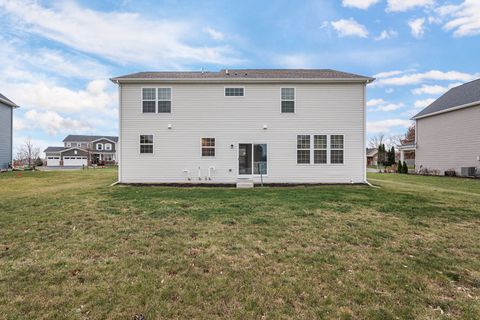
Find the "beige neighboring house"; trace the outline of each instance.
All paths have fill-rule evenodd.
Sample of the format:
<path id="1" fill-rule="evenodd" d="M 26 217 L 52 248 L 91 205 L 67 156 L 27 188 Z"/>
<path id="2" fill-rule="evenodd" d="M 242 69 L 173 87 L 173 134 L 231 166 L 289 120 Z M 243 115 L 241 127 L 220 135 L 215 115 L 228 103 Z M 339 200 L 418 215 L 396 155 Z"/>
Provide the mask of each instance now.
<path id="1" fill-rule="evenodd" d="M 366 85 L 375 79 L 368 77 L 327 69 L 232 69 L 215 72 L 141 72 L 111 79 L 119 88 L 120 137 L 119 158 L 119 181 L 125 183 L 207 183 L 236 184 L 240 187 L 250 187 L 258 183 L 366 183 L 365 130 L 365 99 Z"/>
<path id="2" fill-rule="evenodd" d="M 417 171 L 422 169 L 437 170 L 443 175 L 445 171 L 452 169 L 456 171 L 457 175 L 472 176 L 476 174 L 480 176 L 480 78 L 451 89 L 419 113 L 412 118 L 416 123 L 416 143 L 406 147 L 402 150 L 415 150 L 415 165 Z"/>
<path id="3" fill-rule="evenodd" d="M 366 151 L 367 162 L 367 166 L 374 166 L 378 165 L 378 149 L 376 148 L 367 148 Z"/>

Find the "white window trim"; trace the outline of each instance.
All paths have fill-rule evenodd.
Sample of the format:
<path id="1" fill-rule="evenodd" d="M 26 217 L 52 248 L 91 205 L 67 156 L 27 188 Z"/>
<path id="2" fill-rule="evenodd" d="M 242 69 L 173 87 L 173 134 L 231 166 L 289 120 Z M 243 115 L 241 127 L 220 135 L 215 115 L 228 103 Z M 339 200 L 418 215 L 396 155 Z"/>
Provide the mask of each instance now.
<path id="1" fill-rule="evenodd" d="M 155 153 L 155 135 L 150 133 L 140 133 L 138 136 L 138 140 L 137 140 L 139 144 L 138 145 L 138 154 L 141 156 L 153 156 Z M 142 136 L 143 135 L 151 135 L 153 140 L 152 147 L 152 153 L 141 153 L 141 147 L 142 143 L 140 143 L 140 136 Z M 143 145 L 149 145 L 151 144 L 143 143 Z"/>
<path id="2" fill-rule="evenodd" d="M 296 87 L 292 86 L 287 87 L 285 86 L 284 86 L 280 88 L 280 114 L 285 115 L 292 114 L 296 114 L 297 108 L 297 101 L 296 103 L 297 92 Z M 294 90 L 294 99 L 292 100 L 286 100 L 282 99 L 282 89 L 286 89 L 289 88 L 293 88 Z M 294 103 L 294 111 L 293 113 L 287 112 L 282 112 L 282 101 L 293 101 Z"/>
<path id="3" fill-rule="evenodd" d="M 104 146 L 104 150 L 107 151 L 112 151 L 112 144 L 110 143 L 105 143 Z"/>
<path id="4" fill-rule="evenodd" d="M 101 143 L 97 143 L 96 146 L 95 150 L 99 151 L 103 151 L 104 149 L 104 145 Z"/>
<path id="5" fill-rule="evenodd" d="M 244 86 L 224 86 L 223 93 L 225 98 L 244 98 L 246 95 L 246 90 Z M 228 88 L 242 88 L 243 90 L 243 95 L 241 96 L 227 96 L 226 93 L 226 89 Z"/>
<path id="6" fill-rule="evenodd" d="M 141 114 L 146 115 L 161 114 L 159 115 L 168 115 L 173 114 L 173 110 L 174 106 L 173 101 L 173 88 L 168 86 L 146 86 L 140 88 L 140 110 Z M 161 112 L 161 113 L 158 112 L 158 101 L 170 101 L 171 103 L 170 109 L 170 113 Z M 143 112 L 143 101 L 155 101 L 155 112 L 147 113 Z M 158 89 L 160 89 L 161 88 L 170 89 L 170 100 L 159 100 L 158 97 Z M 143 89 L 155 89 L 155 100 L 144 100 L 143 97 Z"/>
<path id="7" fill-rule="evenodd" d="M 200 137 L 200 158 L 203 159 L 215 159 L 217 156 L 217 138 L 213 136 L 204 136 Z M 205 138 L 213 138 L 215 141 L 215 146 L 212 148 L 215 150 L 215 155 L 213 156 L 203 156 L 203 148 L 204 148 L 202 144 L 202 139 Z M 213 147 L 204 147 L 207 148 L 211 148 Z"/>
<path id="8" fill-rule="evenodd" d="M 329 149 L 328 156 L 328 163 L 332 166 L 344 166 L 346 161 L 346 145 L 345 134 L 333 133 L 328 136 L 328 144 L 329 142 L 328 149 Z M 331 151 L 334 150 L 343 150 L 343 163 L 331 163 Z M 342 136 L 343 140 L 343 148 L 341 149 L 336 148 L 334 149 L 331 148 L 331 136 L 334 135 Z"/>
<path id="9" fill-rule="evenodd" d="M 345 166 L 346 160 L 346 156 L 347 144 L 345 138 L 345 134 L 339 133 L 297 133 L 295 136 L 295 162 L 297 166 L 332 166 L 336 167 L 341 166 Z M 299 150 L 297 147 L 297 135 L 310 135 L 310 164 L 299 164 L 297 160 L 297 150 Z M 327 135 L 327 163 L 314 163 L 314 135 Z M 335 150 L 343 150 L 343 163 L 331 163 L 331 135 L 338 135 L 343 137 L 343 149 L 332 149 Z M 306 149 L 299 149 L 302 150 L 308 150 Z M 317 149 L 320 150 L 322 149 Z"/>

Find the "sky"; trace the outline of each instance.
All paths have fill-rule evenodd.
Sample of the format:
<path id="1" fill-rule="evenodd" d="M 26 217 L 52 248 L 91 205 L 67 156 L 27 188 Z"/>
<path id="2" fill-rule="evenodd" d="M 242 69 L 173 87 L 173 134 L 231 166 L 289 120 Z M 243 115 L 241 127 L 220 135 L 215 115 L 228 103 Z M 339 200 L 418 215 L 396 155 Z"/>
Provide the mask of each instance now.
<path id="1" fill-rule="evenodd" d="M 223 68 L 315 68 L 335 69 L 377 78 L 367 89 L 367 138 L 382 133 L 388 136 L 402 134 L 411 123 L 410 118 L 450 88 L 480 77 L 480 0 L 322 0 L 288 1 L 280 0 L 260 1 L 256 0 L 226 1 L 201 0 L 191 1 L 115 0 L 93 1 L 80 0 L 56 1 L 0 0 L 0 92 L 22 107 L 14 111 L 14 150 L 28 137 L 42 150 L 48 146 L 60 145 L 67 134 L 85 134 L 118 135 L 117 88 L 108 78 L 139 71 L 184 70 L 202 70 L 216 71 Z"/>

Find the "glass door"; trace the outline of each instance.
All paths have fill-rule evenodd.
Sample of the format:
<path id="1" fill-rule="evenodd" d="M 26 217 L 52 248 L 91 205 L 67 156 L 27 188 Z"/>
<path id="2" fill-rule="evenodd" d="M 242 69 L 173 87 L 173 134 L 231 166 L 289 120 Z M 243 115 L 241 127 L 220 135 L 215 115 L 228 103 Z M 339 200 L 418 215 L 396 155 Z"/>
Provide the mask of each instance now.
<path id="1" fill-rule="evenodd" d="M 252 173 L 252 144 L 239 144 L 239 174 L 242 175 L 251 175 Z"/>
<path id="2" fill-rule="evenodd" d="M 252 173 L 256 175 L 267 175 L 267 144 L 239 144 L 239 175 L 252 175 Z"/>

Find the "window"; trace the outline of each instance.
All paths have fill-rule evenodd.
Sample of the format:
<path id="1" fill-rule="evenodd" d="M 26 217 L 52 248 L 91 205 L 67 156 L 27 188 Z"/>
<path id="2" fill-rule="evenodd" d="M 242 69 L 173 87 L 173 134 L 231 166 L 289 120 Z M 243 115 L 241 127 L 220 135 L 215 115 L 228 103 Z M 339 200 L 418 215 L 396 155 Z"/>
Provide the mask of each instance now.
<path id="1" fill-rule="evenodd" d="M 142 103 L 143 113 L 155 113 L 156 111 L 156 104 L 155 106 L 156 100 L 156 89 L 154 88 L 143 88 L 142 93 Z"/>
<path id="2" fill-rule="evenodd" d="M 202 138 L 202 157 L 214 157 L 215 155 L 215 138 Z"/>
<path id="3" fill-rule="evenodd" d="M 103 144 L 99 143 L 96 145 L 96 150 L 100 150 L 99 151 L 103 150 Z"/>
<path id="4" fill-rule="evenodd" d="M 310 164 L 310 135 L 297 135 L 297 164 Z"/>
<path id="5" fill-rule="evenodd" d="M 295 89 L 293 88 L 281 88 L 281 112 L 284 113 L 294 113 L 295 111 Z"/>
<path id="6" fill-rule="evenodd" d="M 140 153 L 142 154 L 144 153 L 149 154 L 153 154 L 153 135 L 140 135 Z"/>
<path id="7" fill-rule="evenodd" d="M 225 96 L 244 96 L 244 88 L 238 87 L 228 87 L 230 88 L 225 88 Z"/>
<path id="8" fill-rule="evenodd" d="M 171 88 L 158 88 L 158 113 L 171 113 Z"/>
<path id="9" fill-rule="evenodd" d="M 342 135 L 331 135 L 330 140 L 330 146 L 331 150 L 330 152 L 331 156 L 330 157 L 330 163 L 333 164 L 343 164 L 344 162 L 344 136 Z"/>
<path id="10" fill-rule="evenodd" d="M 106 143 L 105 146 L 105 150 L 107 151 L 111 151 L 112 149 L 112 144 L 110 143 Z"/>
<path id="11" fill-rule="evenodd" d="M 71 143 L 67 142 L 66 145 L 67 147 L 71 147 Z"/>
<path id="12" fill-rule="evenodd" d="M 327 162 L 327 135 L 314 135 L 314 164 L 326 164 Z"/>

